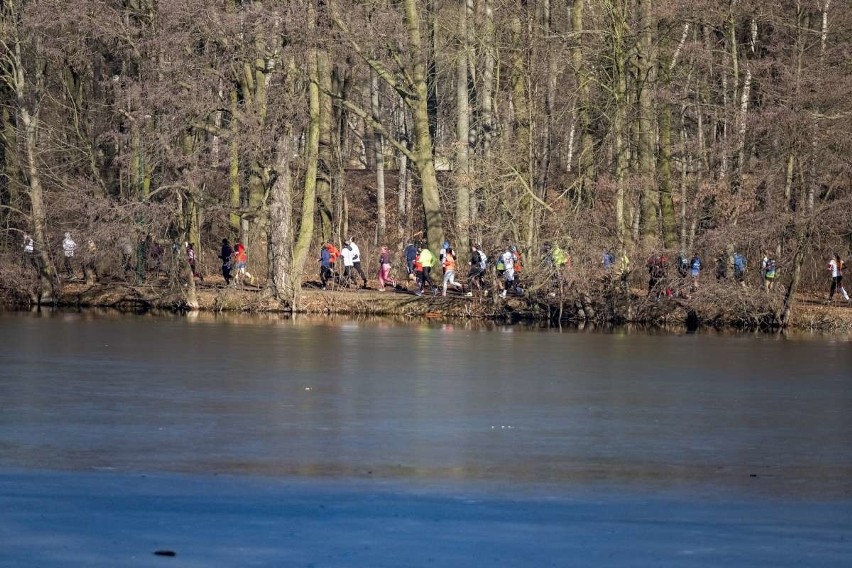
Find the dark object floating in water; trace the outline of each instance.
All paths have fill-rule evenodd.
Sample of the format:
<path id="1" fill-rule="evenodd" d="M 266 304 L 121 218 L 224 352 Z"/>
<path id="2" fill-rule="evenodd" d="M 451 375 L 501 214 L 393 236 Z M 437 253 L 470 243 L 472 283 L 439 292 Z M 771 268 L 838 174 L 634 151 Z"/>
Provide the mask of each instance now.
<path id="1" fill-rule="evenodd" d="M 176 552 L 171 550 L 158 550 L 154 552 L 155 555 L 160 556 L 170 557 L 174 557 L 176 556 Z"/>

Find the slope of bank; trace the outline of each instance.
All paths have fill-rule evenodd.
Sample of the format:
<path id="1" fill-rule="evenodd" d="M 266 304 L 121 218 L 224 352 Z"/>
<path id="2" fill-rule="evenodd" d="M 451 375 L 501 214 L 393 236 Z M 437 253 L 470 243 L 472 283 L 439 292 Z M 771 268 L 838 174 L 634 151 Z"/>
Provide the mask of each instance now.
<path id="1" fill-rule="evenodd" d="M 512 322 L 535 321 L 558 323 L 584 322 L 605 325 L 628 323 L 695 327 L 706 326 L 754 329 L 771 328 L 782 298 L 780 294 L 769 294 L 759 290 L 717 287 L 680 297 L 657 297 L 636 289 L 625 292 L 606 287 L 580 292 L 572 288 L 559 295 L 554 291 L 538 291 L 504 299 L 494 292 L 477 292 L 472 297 L 454 292 L 445 297 L 429 295 L 419 296 L 404 287 L 381 292 L 374 289 L 345 289 L 326 291 L 310 285 L 304 288 L 298 306 L 288 306 L 274 300 L 266 290 L 258 287 L 228 288 L 214 281 L 196 287 L 199 310 L 218 312 L 226 311 L 387 316 L 445 319 L 486 319 Z M 186 309 L 185 291 L 160 281 L 136 286 L 122 282 L 95 283 L 69 282 L 64 285 L 54 306 L 68 308 L 98 307 L 130 311 L 162 310 L 179 311 Z M 843 333 L 852 332 L 852 304 L 839 300 L 829 304 L 815 292 L 797 294 L 797 302 L 789 327 L 794 329 Z M 27 302 L 7 297 L 7 303 L 26 308 Z"/>

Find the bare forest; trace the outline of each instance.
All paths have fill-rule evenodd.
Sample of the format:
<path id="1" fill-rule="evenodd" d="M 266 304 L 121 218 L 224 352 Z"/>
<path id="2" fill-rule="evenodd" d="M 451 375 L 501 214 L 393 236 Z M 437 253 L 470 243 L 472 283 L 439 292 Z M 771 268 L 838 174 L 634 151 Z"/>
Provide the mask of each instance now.
<path id="1" fill-rule="evenodd" d="M 465 266 L 471 243 L 480 245 L 491 257 L 510 243 L 522 250 L 533 283 L 543 251 L 557 245 L 570 254 L 567 281 L 584 294 L 600 284 L 602 252 L 612 251 L 623 291 L 645 287 L 649 254 L 700 256 L 704 272 L 700 293 L 717 302 L 732 301 L 712 274 L 717 263 L 731 269 L 737 252 L 747 258 L 752 295 L 764 294 L 757 272 L 766 252 L 778 260 L 779 278 L 769 302 L 783 323 L 798 291 L 827 289 L 826 263 L 833 252 L 847 259 L 852 241 L 852 4 L 845 0 L 391 0 L 0 0 L 0 290 L 48 300 L 64 283 L 62 237 L 69 231 L 80 247 L 78 257 L 101 281 L 126 282 L 129 258 L 149 235 L 168 258 L 186 258 L 186 243 L 194 243 L 205 274 L 216 275 L 221 238 L 245 243 L 266 296 L 290 306 L 299 305 L 303 282 L 316 278 L 320 244 L 355 237 L 370 262 L 384 244 L 399 258 L 406 243 L 421 239 L 435 252 L 449 239 Z M 197 286 L 185 262 L 175 262 L 170 282 L 194 306 Z M 25 235 L 34 239 L 32 251 L 25 251 Z"/>

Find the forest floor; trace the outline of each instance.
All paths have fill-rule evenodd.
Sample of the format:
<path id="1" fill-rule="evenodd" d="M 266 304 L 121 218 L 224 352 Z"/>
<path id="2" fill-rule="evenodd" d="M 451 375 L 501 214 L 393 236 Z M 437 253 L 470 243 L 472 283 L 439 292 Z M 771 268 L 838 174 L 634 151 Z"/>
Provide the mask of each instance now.
<path id="1" fill-rule="evenodd" d="M 508 321 L 532 320 L 547 321 L 562 307 L 554 294 L 538 294 L 535 298 L 515 296 L 503 299 L 495 292 L 474 291 L 472 296 L 450 289 L 444 298 L 439 288 L 436 295 L 429 290 L 422 296 L 415 295 L 416 285 L 410 281 L 379 291 L 371 280 L 368 288 L 332 286 L 327 290 L 321 289 L 319 282 L 306 281 L 297 308 L 293 310 L 272 299 L 262 286 L 226 287 L 221 275 L 211 275 L 195 286 L 201 311 L 283 312 L 436 318 L 441 319 L 488 319 Z M 171 310 L 185 309 L 185 289 L 180 289 L 163 274 L 138 284 L 119 280 L 103 281 L 90 285 L 78 280 L 64 281 L 58 304 L 67 307 L 102 307 L 133 311 L 156 309 Z M 674 298 L 655 301 L 642 289 L 630 288 L 633 316 L 623 323 L 686 325 L 689 315 L 697 313 L 699 324 L 720 327 L 759 327 L 759 314 L 750 320 L 730 311 L 731 297 L 707 295 L 694 299 Z M 829 305 L 826 292 L 804 291 L 797 295 L 797 301 L 789 328 L 844 333 L 852 332 L 852 303 L 843 300 L 839 293 Z M 738 300 L 753 299 L 754 305 L 739 309 L 754 311 L 758 305 L 764 312 L 771 309 L 760 302 L 780 302 L 781 293 L 768 296 L 760 290 L 737 289 Z M 565 309 L 563 320 L 577 320 L 577 302 L 566 297 L 563 302 Z M 607 302 L 601 298 L 591 298 L 599 308 Z"/>

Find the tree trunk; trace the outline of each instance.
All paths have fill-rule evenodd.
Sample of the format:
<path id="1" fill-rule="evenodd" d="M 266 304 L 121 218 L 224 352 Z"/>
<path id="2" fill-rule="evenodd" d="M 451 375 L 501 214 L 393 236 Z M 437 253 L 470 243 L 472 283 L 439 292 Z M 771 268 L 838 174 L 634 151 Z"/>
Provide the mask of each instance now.
<path id="1" fill-rule="evenodd" d="M 625 72 L 625 65 L 624 34 L 626 26 L 626 7 L 614 2 L 611 25 L 612 58 L 614 71 L 613 82 L 614 111 L 613 128 L 614 175 L 616 187 L 615 212 L 616 235 L 623 278 L 626 278 L 629 267 L 629 245 L 627 237 L 627 224 L 625 216 L 626 200 L 626 175 L 628 167 L 627 144 L 627 134 L 626 130 L 627 122 L 627 92 Z"/>
<path id="2" fill-rule="evenodd" d="M 658 222 L 656 208 L 657 200 L 653 198 L 655 191 L 655 146 L 653 124 L 653 102 L 651 97 L 653 82 L 652 28 L 651 21 L 652 0 L 637 0 L 639 27 L 636 62 L 638 112 L 637 121 L 638 147 L 638 165 L 642 183 L 640 195 L 640 235 L 644 249 L 653 248 L 656 244 L 657 226 Z"/>
<path id="3" fill-rule="evenodd" d="M 484 0 L 484 37 L 485 45 L 483 49 L 484 53 L 482 76 L 482 84 L 480 100 L 480 131 L 477 137 L 480 141 L 481 152 L 483 161 L 487 163 L 490 159 L 494 129 L 494 103 L 496 56 L 496 38 L 493 8 L 493 0 Z"/>
<path id="4" fill-rule="evenodd" d="M 382 246 L 385 242 L 386 226 L 386 207 L 384 153 L 384 144 L 381 132 L 374 130 L 373 138 L 374 144 L 377 209 L 377 218 L 376 245 Z M 381 111 L 379 95 L 379 78 L 377 73 L 371 69 L 370 77 L 371 109 L 374 120 L 378 122 L 381 118 Z"/>
<path id="5" fill-rule="evenodd" d="M 238 93 L 232 89 L 230 96 L 230 114 L 229 165 L 229 205 L 232 211 L 238 211 L 241 207 L 240 163 L 237 117 Z M 241 217 L 238 213 L 232 212 L 229 216 L 229 222 L 231 230 L 234 234 L 238 234 L 241 229 Z"/>
<path id="6" fill-rule="evenodd" d="M 456 102 L 457 110 L 456 133 L 456 159 L 455 168 L 456 194 L 456 251 L 463 259 L 467 258 L 470 245 L 470 201 L 471 197 L 469 157 L 470 137 L 470 110 L 468 85 L 469 81 L 468 71 L 469 59 L 469 52 L 467 23 L 468 0 L 459 0 L 459 51 L 456 62 Z"/>
<path id="7" fill-rule="evenodd" d="M 317 181 L 319 144 L 321 121 L 320 80 L 320 61 L 327 61 L 327 55 L 317 48 L 312 48 L 309 53 L 308 62 L 309 81 L 308 85 L 309 103 L 309 125 L 305 148 L 305 168 L 302 205 L 298 235 L 292 253 L 292 267 L 287 277 L 286 292 L 293 310 L 298 310 L 301 288 L 302 273 L 309 254 L 313 236 Z M 309 1 L 309 31 L 315 31 L 316 13 Z"/>
<path id="8" fill-rule="evenodd" d="M 333 107 L 331 94 L 332 84 L 332 71 L 328 53 L 324 48 L 317 51 L 317 65 L 319 81 L 319 131 L 318 164 L 316 184 L 317 206 L 319 213 L 321 236 L 324 242 L 333 238 L 333 217 L 334 205 L 332 199 L 332 173 L 335 169 L 333 157 Z"/>
<path id="9" fill-rule="evenodd" d="M 529 93 L 527 87 L 527 68 L 525 58 L 525 51 L 528 45 L 528 33 L 520 16 L 516 14 L 511 19 L 512 57 L 509 81 L 512 97 L 511 101 L 514 109 L 511 131 L 515 157 L 515 174 L 518 178 L 514 185 L 518 188 L 518 222 L 521 226 L 520 239 L 529 247 L 533 244 L 535 230 L 534 224 L 535 206 L 530 192 L 524 189 L 535 187 L 530 181 L 532 166 L 531 124 Z"/>
<path id="10" fill-rule="evenodd" d="M 292 255 L 293 251 L 291 247 L 293 230 L 293 206 L 292 183 L 290 163 L 290 143 L 292 132 L 288 125 L 279 135 L 276 150 L 276 159 L 275 168 L 277 175 L 270 191 L 269 200 L 269 224 L 267 232 L 268 246 L 267 244 L 268 269 L 267 288 L 274 298 L 287 305 L 295 306 L 302 280 L 292 277 Z"/>
<path id="11" fill-rule="evenodd" d="M 427 65 L 421 38 L 417 0 L 404 0 L 404 17 L 410 50 L 414 58 L 412 77 L 416 94 L 416 98 L 410 102 L 413 114 L 414 132 L 415 137 L 414 146 L 415 163 L 420 178 L 424 215 L 424 221 L 429 247 L 435 254 L 441 247 L 444 240 L 443 218 L 440 201 L 439 187 L 434 162 L 432 146 L 433 142 L 430 129 L 429 98 L 427 79 Z"/>
<path id="12" fill-rule="evenodd" d="M 29 216 L 39 273 L 39 288 L 37 302 L 42 303 L 56 300 L 58 281 L 56 272 L 49 255 L 50 247 L 47 234 L 47 214 L 39 164 L 39 145 L 40 123 L 39 106 L 29 106 L 41 98 L 44 88 L 44 68 L 37 38 L 35 41 L 36 63 L 32 69 L 28 69 L 22 53 L 21 28 L 23 15 L 17 2 L 7 2 L 5 10 L 7 37 L 3 43 L 7 49 L 4 54 L 5 64 L 0 67 L 2 81 L 11 87 L 14 93 L 16 121 L 23 131 L 23 142 L 25 158 L 21 164 L 21 174 L 27 185 L 26 190 L 30 205 Z"/>
<path id="13" fill-rule="evenodd" d="M 574 0 L 571 10 L 571 22 L 574 45 L 571 50 L 572 65 L 578 87 L 578 103 L 577 118 L 579 130 L 579 146 L 577 176 L 577 201 L 590 200 L 591 196 L 591 189 L 595 175 L 594 160 L 594 140 L 591 130 L 591 78 L 583 55 L 584 13 L 584 0 Z"/>

